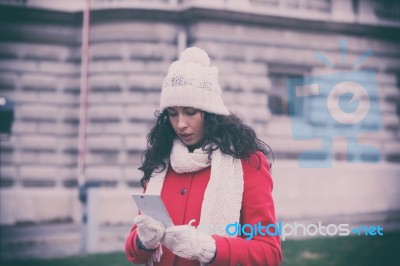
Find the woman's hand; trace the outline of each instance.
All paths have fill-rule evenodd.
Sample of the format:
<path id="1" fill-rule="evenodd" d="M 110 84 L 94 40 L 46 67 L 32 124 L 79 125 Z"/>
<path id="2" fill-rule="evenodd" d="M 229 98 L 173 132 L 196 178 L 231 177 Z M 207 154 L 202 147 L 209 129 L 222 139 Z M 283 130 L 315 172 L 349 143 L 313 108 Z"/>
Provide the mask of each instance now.
<path id="1" fill-rule="evenodd" d="M 162 244 L 168 248 L 172 252 L 176 255 L 191 260 L 197 260 L 203 263 L 208 263 L 212 261 L 215 255 L 216 251 L 216 247 L 215 240 L 211 236 L 207 235 L 196 229 L 192 226 L 186 225 L 176 226 L 170 227 L 165 230 L 165 236 L 162 240 Z"/>
<path id="2" fill-rule="evenodd" d="M 165 232 L 165 228 L 163 224 L 156 220 L 146 215 L 138 215 L 134 220 L 134 222 L 137 226 L 137 233 L 140 241 L 146 249 L 156 249 L 160 244 L 161 240 L 164 236 Z"/>

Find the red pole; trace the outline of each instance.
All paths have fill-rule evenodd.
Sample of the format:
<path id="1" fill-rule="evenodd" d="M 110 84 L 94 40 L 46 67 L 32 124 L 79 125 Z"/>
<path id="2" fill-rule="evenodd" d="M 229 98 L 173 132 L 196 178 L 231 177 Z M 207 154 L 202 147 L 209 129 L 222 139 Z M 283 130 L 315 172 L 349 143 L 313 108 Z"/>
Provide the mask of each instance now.
<path id="1" fill-rule="evenodd" d="M 82 204 L 81 245 L 82 252 L 88 253 L 91 239 L 88 235 L 87 220 L 87 212 L 88 214 L 87 206 L 88 192 L 86 184 L 86 175 L 85 170 L 86 166 L 87 138 L 87 120 L 88 98 L 88 86 L 89 52 L 90 22 L 90 18 L 91 0 L 86 0 L 86 5 L 83 12 L 82 40 L 81 51 L 81 80 L 80 103 L 79 126 L 79 143 L 78 150 L 79 148 L 77 174 L 79 189 L 79 198 Z"/>
<path id="2" fill-rule="evenodd" d="M 83 186 L 85 182 L 86 153 L 87 118 L 88 100 L 88 80 L 89 58 L 89 38 L 90 20 L 90 16 L 91 0 L 86 0 L 86 6 L 83 13 L 82 41 L 81 50 L 81 80 L 80 103 L 79 126 L 79 141 L 78 170 L 78 185 Z"/>

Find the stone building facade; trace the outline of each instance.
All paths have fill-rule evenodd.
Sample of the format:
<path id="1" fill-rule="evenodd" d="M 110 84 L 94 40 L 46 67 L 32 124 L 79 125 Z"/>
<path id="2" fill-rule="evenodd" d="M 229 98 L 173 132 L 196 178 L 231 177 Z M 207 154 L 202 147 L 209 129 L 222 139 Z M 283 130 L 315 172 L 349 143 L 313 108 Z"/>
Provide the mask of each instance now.
<path id="1" fill-rule="evenodd" d="M 229 1 L 177 1 L 93 0 L 90 15 L 90 47 L 86 169 L 86 181 L 101 184 L 101 223 L 129 223 L 134 215 L 133 204 L 128 196 L 131 191 L 139 189 L 141 152 L 146 148 L 146 135 L 155 119 L 154 112 L 158 107 L 161 84 L 169 65 L 185 46 L 198 46 L 208 51 L 213 64 L 219 67 L 221 84 L 226 105 L 256 130 L 258 135 L 271 146 L 275 156 L 273 170 L 278 218 L 286 219 L 324 217 L 337 217 L 342 215 L 376 213 L 382 220 L 390 213 L 400 211 L 400 133 L 399 128 L 400 6 L 389 2 L 330 0 L 307 1 L 251 0 Z M 67 1 L 64 5 L 50 1 L 0 1 L 0 95 L 15 101 L 15 119 L 11 136 L 1 138 L 1 224 L 12 224 L 28 222 L 79 221 L 81 207 L 78 200 L 77 179 L 81 66 L 82 19 L 85 1 Z M 346 139 L 338 137 L 333 144 L 334 167 L 329 169 L 300 169 L 297 157 L 303 150 L 320 145 L 318 140 L 298 141 L 293 140 L 285 83 L 289 78 L 320 75 L 337 71 L 351 71 L 353 63 L 367 50 L 373 50 L 373 55 L 358 66 L 357 70 L 368 69 L 376 72 L 382 125 L 382 130 L 361 136 L 362 141 L 372 144 L 381 151 L 381 159 L 379 163 L 349 164 L 346 160 Z M 341 62 L 339 41 L 344 38 L 347 42 L 346 61 L 333 68 L 316 59 L 317 52 L 322 52 L 333 62 Z M 318 106 L 301 111 L 319 113 Z M 375 200 L 367 204 L 372 194 Z"/>

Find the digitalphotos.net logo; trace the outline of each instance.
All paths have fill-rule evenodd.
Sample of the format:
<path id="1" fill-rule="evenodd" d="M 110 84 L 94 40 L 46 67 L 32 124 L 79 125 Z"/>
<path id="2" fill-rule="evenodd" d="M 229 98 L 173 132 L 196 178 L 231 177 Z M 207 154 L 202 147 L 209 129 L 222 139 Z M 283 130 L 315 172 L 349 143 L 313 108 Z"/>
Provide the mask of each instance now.
<path id="1" fill-rule="evenodd" d="M 256 224 L 247 224 L 233 223 L 226 226 L 226 233 L 230 236 L 243 236 L 246 240 L 250 240 L 257 236 L 280 236 L 283 242 L 287 237 L 302 236 L 348 236 L 352 234 L 360 236 L 383 236 L 383 229 L 380 225 L 368 226 L 364 225 L 351 228 L 349 224 L 331 224 L 325 225 L 321 222 L 306 225 L 295 222 L 292 224 L 288 223 L 284 224 L 280 221 L 276 224 L 272 224 L 262 225 L 261 221 Z"/>
<path id="2" fill-rule="evenodd" d="M 263 236 L 279 236 L 283 242 L 288 237 L 295 237 L 320 236 L 324 237 L 347 236 L 351 235 L 358 236 L 378 237 L 384 235 L 382 226 L 378 225 L 372 225 L 350 226 L 350 224 L 340 223 L 342 224 L 324 224 L 320 221 L 317 223 L 306 225 L 298 222 L 290 223 L 284 223 L 279 221 L 275 224 L 263 224 L 260 221 L 255 224 L 243 224 L 236 222 L 226 225 L 208 225 L 201 228 L 194 226 L 195 218 L 188 223 L 189 227 L 190 233 L 197 234 L 200 232 L 210 235 L 215 233 L 219 235 L 227 235 L 233 237 L 238 236 L 250 240 L 257 236 L 265 237 Z"/>
<path id="3" fill-rule="evenodd" d="M 372 50 L 366 50 L 352 65 L 352 70 L 322 75 L 288 79 L 287 84 L 288 104 L 291 121 L 293 138 L 298 141 L 321 139 L 321 149 L 304 151 L 299 155 L 299 165 L 303 168 L 325 168 L 332 167 L 332 142 L 334 137 L 345 137 L 347 141 L 347 152 L 346 156 L 348 162 L 376 162 L 380 160 L 380 152 L 376 147 L 358 143 L 359 134 L 377 131 L 381 130 L 382 124 L 379 106 L 379 98 L 375 70 L 355 70 L 372 54 Z M 339 43 L 341 54 L 341 64 L 344 65 L 346 61 L 347 42 L 343 38 Z M 336 66 L 329 58 L 319 51 L 316 59 L 333 68 Z"/>

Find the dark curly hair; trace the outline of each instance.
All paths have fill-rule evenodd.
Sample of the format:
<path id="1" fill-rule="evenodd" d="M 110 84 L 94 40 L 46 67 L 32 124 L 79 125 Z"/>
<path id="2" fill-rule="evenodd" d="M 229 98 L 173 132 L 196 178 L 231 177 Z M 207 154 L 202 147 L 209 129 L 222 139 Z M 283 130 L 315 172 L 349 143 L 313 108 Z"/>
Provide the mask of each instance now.
<path id="1" fill-rule="evenodd" d="M 226 116 L 203 112 L 204 116 L 205 136 L 201 148 L 208 153 L 210 159 L 213 151 L 219 148 L 222 153 L 229 155 L 237 159 L 245 159 L 249 161 L 250 155 L 256 151 L 260 151 L 268 157 L 271 153 L 273 161 L 273 156 L 271 148 L 261 140 L 257 138 L 255 131 L 251 128 L 243 123 L 236 115 L 232 114 Z M 155 115 L 157 119 L 155 125 L 147 136 L 147 149 L 142 155 L 142 166 L 137 168 L 143 172 L 143 176 L 141 179 L 141 184 L 144 188 L 145 183 L 148 182 L 153 172 L 162 172 L 167 166 L 174 139 L 177 137 L 175 132 L 169 120 L 168 113 L 165 109 L 163 112 L 156 111 Z M 257 168 L 261 160 L 257 153 L 259 161 Z M 214 143 L 213 147 L 208 143 Z"/>

